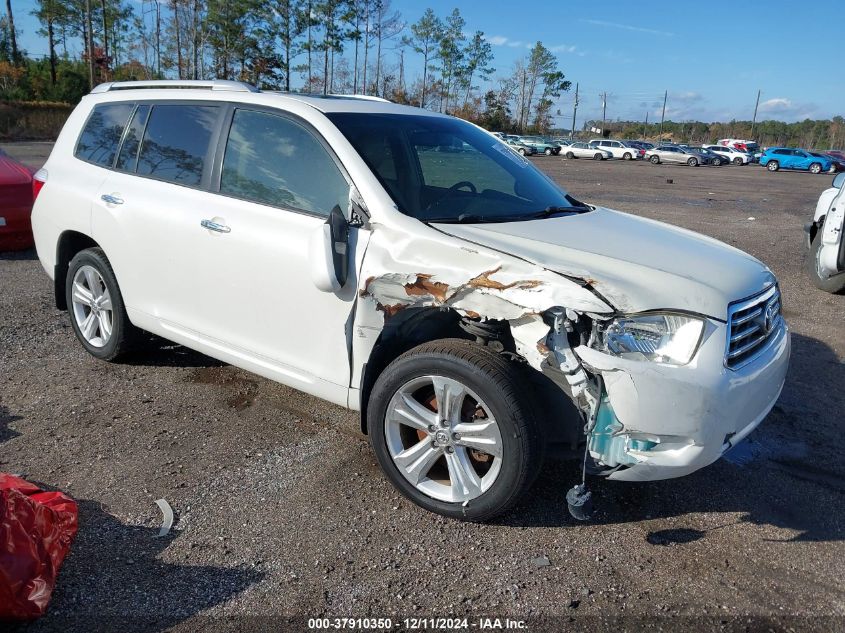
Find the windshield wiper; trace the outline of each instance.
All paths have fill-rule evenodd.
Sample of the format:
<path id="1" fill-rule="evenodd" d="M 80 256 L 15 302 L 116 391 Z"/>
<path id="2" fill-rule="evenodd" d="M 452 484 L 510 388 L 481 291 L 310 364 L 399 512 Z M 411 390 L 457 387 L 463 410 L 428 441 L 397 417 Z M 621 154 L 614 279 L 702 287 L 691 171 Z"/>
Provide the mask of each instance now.
<path id="1" fill-rule="evenodd" d="M 590 207 L 583 205 L 577 205 L 573 206 L 549 206 L 542 210 L 530 215 L 529 217 L 538 219 L 541 218 L 546 218 L 561 213 L 573 213 L 577 214 L 592 211 Z"/>

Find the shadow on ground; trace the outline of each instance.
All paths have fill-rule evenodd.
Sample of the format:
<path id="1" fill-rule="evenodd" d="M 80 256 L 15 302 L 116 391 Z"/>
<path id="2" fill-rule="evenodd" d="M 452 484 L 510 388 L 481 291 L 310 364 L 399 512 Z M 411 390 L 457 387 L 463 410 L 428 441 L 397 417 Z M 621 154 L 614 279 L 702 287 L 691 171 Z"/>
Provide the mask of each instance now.
<path id="1" fill-rule="evenodd" d="M 8 427 L 9 424 L 17 421 L 23 419 L 21 416 L 14 415 L 13 416 L 5 406 L 0 405 L 0 444 L 20 435 L 18 432 Z"/>
<path id="2" fill-rule="evenodd" d="M 592 522 L 599 524 L 635 523 L 645 520 L 703 513 L 740 513 L 738 519 L 702 530 L 700 525 L 673 528 L 649 533 L 646 541 L 656 545 L 682 544 L 705 538 L 707 532 L 740 523 L 774 526 L 792 531 L 782 541 L 845 541 L 845 518 L 827 512 L 826 507 L 836 507 L 845 489 L 845 460 L 841 459 L 840 416 L 845 407 L 845 392 L 830 393 L 829 385 L 845 385 L 845 366 L 828 346 L 814 339 L 792 335 L 793 354 L 790 370 L 781 398 L 764 422 L 741 444 L 716 463 L 684 478 L 642 483 L 615 482 L 596 478 L 587 479 L 595 499 L 596 512 Z M 580 481 L 580 462 L 550 462 L 545 468 L 526 502 L 499 522 L 505 525 L 562 527 L 576 523 L 568 514 L 565 496 L 568 489 Z M 824 383 L 818 382 L 819 372 L 824 373 Z"/>
<path id="3" fill-rule="evenodd" d="M 180 533 L 175 531 L 162 538 L 156 538 L 159 529 L 125 525 L 105 511 L 99 503 L 83 499 L 79 502 L 80 526 L 76 540 L 60 572 L 55 592 L 46 616 L 27 625 L 18 625 L 17 632 L 114 630 L 128 633 L 165 631 L 207 609 L 224 602 L 261 580 L 263 573 L 252 568 L 188 565 L 164 562 L 161 555 Z M 132 605 L 134 611 L 127 611 L 124 605 Z"/>

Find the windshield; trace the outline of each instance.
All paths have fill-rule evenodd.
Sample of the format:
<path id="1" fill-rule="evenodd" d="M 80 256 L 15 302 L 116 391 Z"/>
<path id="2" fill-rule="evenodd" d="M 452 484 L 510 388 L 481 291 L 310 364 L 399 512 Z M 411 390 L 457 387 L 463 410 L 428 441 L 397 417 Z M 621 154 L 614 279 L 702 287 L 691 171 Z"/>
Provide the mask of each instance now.
<path id="1" fill-rule="evenodd" d="M 524 220 L 556 213 L 582 212 L 588 209 L 569 196 L 524 158 L 475 126 L 459 119 L 429 116 L 362 113 L 329 113 L 328 117 L 349 141 L 381 182 L 401 212 L 426 222 L 498 222 Z"/>

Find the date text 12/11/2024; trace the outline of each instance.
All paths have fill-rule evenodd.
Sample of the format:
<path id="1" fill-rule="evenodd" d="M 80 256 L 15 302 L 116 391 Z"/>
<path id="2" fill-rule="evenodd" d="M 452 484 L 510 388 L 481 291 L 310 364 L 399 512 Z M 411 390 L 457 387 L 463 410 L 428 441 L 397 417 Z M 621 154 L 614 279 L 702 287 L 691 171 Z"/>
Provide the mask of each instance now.
<path id="1" fill-rule="evenodd" d="M 423 617 L 405 618 L 395 621 L 390 618 L 308 618 L 308 630 L 365 630 L 382 631 L 397 628 L 403 630 L 466 630 L 470 629 L 485 630 L 527 630 L 527 623 L 520 619 L 482 617 L 473 622 L 466 618 L 451 618 Z"/>

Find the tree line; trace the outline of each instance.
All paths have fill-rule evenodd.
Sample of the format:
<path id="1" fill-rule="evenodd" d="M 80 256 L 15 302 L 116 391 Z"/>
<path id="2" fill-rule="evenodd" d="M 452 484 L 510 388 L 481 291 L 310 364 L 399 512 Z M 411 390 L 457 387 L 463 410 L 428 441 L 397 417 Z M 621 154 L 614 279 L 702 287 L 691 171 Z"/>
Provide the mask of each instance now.
<path id="1" fill-rule="evenodd" d="M 546 131 L 553 125 L 552 101 L 570 86 L 553 53 L 539 41 L 510 69 L 494 80 L 494 50 L 482 31 L 469 32 L 459 8 L 441 17 L 429 8 L 411 23 L 386 0 L 142 0 L 140 6 L 124 0 L 38 0 L 33 13 L 41 26 L 37 34 L 45 39 L 49 53 L 38 59 L 20 49 L 11 0 L 6 0 L 6 15 L 0 19 L 0 99 L 77 102 L 93 86 L 104 81 L 151 79 L 226 79 L 247 81 L 263 89 L 329 94 L 353 93 L 371 95 L 452 114 L 507 131 Z M 421 70 L 412 74 L 405 68 L 412 55 L 421 63 Z"/>

